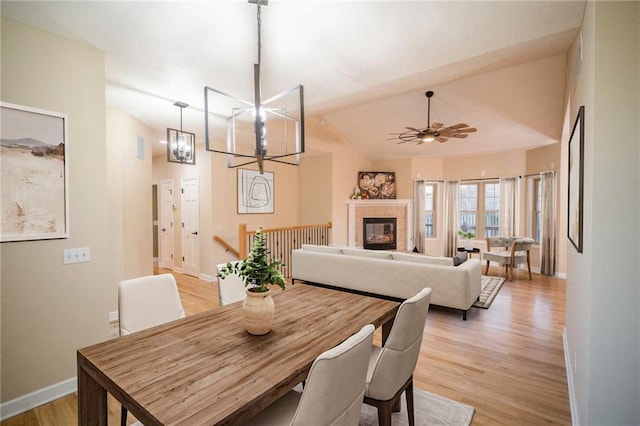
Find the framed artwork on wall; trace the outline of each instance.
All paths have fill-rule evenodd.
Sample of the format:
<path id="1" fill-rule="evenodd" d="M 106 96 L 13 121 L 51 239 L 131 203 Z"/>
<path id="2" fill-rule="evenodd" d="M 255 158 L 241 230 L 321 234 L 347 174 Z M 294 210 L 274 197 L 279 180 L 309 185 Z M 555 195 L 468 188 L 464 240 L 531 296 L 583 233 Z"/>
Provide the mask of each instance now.
<path id="1" fill-rule="evenodd" d="M 12 104 L 0 102 L 0 118 L 1 199 L 2 211 L 0 239 L 3 242 L 68 238 L 69 222 L 67 136 L 68 116 L 65 114 Z"/>
<path id="2" fill-rule="evenodd" d="M 238 205 L 237 210 L 239 214 L 270 213 L 274 213 L 274 173 L 265 171 L 262 175 L 257 170 L 238 169 L 238 198 L 237 196 Z"/>
<path id="3" fill-rule="evenodd" d="M 396 195 L 395 172 L 371 172 L 363 171 L 358 173 L 358 181 L 357 183 L 359 192 L 362 199 L 395 199 Z"/>
<path id="4" fill-rule="evenodd" d="M 574 124 L 569 142 L 568 169 L 569 173 L 568 192 L 568 238 L 579 253 L 583 253 L 583 219 L 584 165 L 584 106 L 581 106 Z"/>

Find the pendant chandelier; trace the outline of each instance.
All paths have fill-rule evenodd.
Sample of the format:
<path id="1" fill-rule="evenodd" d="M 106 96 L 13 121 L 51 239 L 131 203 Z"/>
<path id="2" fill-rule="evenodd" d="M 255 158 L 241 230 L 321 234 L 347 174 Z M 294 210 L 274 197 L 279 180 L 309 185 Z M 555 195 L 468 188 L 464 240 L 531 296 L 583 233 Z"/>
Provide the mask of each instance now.
<path id="1" fill-rule="evenodd" d="M 263 101 L 261 90 L 261 7 L 268 5 L 268 0 L 248 0 L 249 4 L 257 4 L 258 61 L 254 65 L 254 101 L 238 99 L 223 92 L 206 86 L 204 90 L 205 104 L 205 144 L 208 151 L 225 154 L 227 158 L 227 167 L 232 168 L 257 163 L 260 174 L 264 173 L 264 161 L 272 161 L 292 165 L 300 165 L 300 154 L 304 152 L 304 127 L 303 86 L 299 85 Z"/>
<path id="2" fill-rule="evenodd" d="M 195 165 L 195 134 L 193 133 L 183 131 L 182 122 L 183 109 L 189 106 L 188 104 L 181 102 L 175 102 L 174 105 L 180 108 L 180 129 L 167 128 L 167 158 L 168 162 L 174 162 L 184 164 Z"/>

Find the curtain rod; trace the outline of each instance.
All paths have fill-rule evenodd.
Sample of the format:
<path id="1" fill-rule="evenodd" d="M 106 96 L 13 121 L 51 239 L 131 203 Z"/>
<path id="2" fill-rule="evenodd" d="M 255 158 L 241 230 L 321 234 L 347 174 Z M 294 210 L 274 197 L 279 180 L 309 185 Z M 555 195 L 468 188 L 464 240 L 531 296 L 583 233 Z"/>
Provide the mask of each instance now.
<path id="1" fill-rule="evenodd" d="M 457 180 L 463 182 L 484 181 L 491 180 L 499 180 L 501 177 L 494 177 L 490 178 L 478 178 L 462 179 Z M 540 176 L 540 174 L 550 172 L 556 172 L 554 171 L 541 171 L 541 172 L 515 176 L 508 176 L 511 177 L 516 177 L 521 178 L 525 177 Z M 414 179 L 414 181 L 434 182 L 438 183 L 442 183 L 447 182 L 446 180 L 424 179 Z"/>

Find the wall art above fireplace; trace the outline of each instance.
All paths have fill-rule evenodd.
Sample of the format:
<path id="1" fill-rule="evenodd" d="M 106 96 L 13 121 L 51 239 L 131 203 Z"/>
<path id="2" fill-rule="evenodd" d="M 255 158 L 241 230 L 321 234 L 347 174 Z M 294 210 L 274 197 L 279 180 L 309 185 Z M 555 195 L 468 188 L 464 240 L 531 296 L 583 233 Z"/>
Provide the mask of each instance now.
<path id="1" fill-rule="evenodd" d="M 362 199 L 396 199 L 396 189 L 395 172 L 371 172 L 363 171 L 358 173 L 358 180 L 357 184 Z"/>

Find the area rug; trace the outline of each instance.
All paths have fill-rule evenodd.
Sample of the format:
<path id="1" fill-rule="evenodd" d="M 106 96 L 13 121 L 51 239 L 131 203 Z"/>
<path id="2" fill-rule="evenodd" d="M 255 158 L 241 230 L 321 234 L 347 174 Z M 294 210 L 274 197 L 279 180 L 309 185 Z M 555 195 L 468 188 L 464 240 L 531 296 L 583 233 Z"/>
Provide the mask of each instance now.
<path id="1" fill-rule="evenodd" d="M 475 307 L 487 309 L 489 308 L 495 298 L 505 281 L 505 278 L 501 277 L 497 277 L 481 275 L 481 293 L 478 300 L 472 305 Z"/>
<path id="2" fill-rule="evenodd" d="M 471 424 L 475 409 L 472 407 L 443 397 L 414 387 L 413 393 L 414 397 L 415 425 L 467 425 Z M 377 412 L 376 408 L 365 404 L 363 404 L 362 414 L 359 426 L 374 426 L 378 425 Z M 406 400 L 403 393 L 401 398 L 402 402 L 401 411 L 397 413 L 392 413 L 392 426 L 403 426 L 408 424 L 406 405 Z"/>

